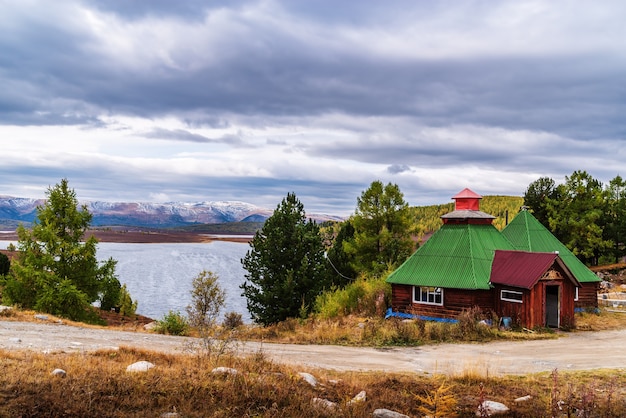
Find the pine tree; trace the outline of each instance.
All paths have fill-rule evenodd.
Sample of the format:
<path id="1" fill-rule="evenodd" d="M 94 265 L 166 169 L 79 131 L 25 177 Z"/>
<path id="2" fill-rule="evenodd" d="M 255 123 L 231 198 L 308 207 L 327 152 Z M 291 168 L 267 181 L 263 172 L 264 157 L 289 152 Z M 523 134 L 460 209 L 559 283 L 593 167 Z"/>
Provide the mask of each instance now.
<path id="1" fill-rule="evenodd" d="M 250 244 L 251 248 L 242 260 L 242 265 L 247 272 L 246 281 L 241 286 L 242 294 L 247 300 L 247 306 L 253 320 L 258 323 L 265 325 L 279 322 L 291 317 L 304 316 L 310 312 L 316 296 L 330 284 L 327 264 L 324 258 L 324 248 L 319 226 L 314 222 L 306 219 L 303 205 L 293 193 L 289 193 L 278 206 L 271 217 L 267 219 L 262 229 L 256 233 Z"/>
<path id="2" fill-rule="evenodd" d="M 103 308 L 108 308 L 117 302 L 115 295 L 119 295 L 120 284 L 115 275 L 115 261 L 111 258 L 101 265 L 96 258 L 97 239 L 91 236 L 84 241 L 85 235 L 93 217 L 84 205 L 79 210 L 78 203 L 74 190 L 70 189 L 67 180 L 63 179 L 61 183 L 47 190 L 47 199 L 45 204 L 37 208 L 37 217 L 30 231 L 21 224 L 17 229 L 19 255 L 11 267 L 11 275 L 6 281 L 3 296 L 10 302 L 29 309 L 33 309 L 69 318 L 73 320 L 92 321 L 96 320 L 89 306 L 99 299 Z"/>
<path id="3" fill-rule="evenodd" d="M 370 272 L 377 274 L 398 266 L 411 255 L 415 247 L 411 237 L 415 227 L 410 217 L 411 213 L 402 193 L 397 185 L 389 183 L 385 185 L 379 181 L 374 181 L 368 189 L 364 191 L 357 200 L 357 208 L 352 220 L 355 232 L 353 240 L 348 242 L 344 245 L 347 252 L 355 258 L 355 269 L 359 272 Z"/>

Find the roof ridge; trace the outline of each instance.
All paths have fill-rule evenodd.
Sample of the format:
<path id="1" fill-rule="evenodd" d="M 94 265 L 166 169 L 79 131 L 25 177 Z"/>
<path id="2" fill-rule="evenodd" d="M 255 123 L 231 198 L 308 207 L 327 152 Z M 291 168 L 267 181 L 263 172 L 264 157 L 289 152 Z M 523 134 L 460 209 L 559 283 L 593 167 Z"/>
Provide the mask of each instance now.
<path id="1" fill-rule="evenodd" d="M 471 227 L 472 226 L 468 223 L 466 226 L 468 236 L 470 253 L 470 261 L 471 265 L 472 279 L 474 283 L 474 287 L 478 287 L 478 284 L 476 276 L 475 251 L 474 245 L 473 241 L 474 241 L 472 232 Z"/>
<path id="2" fill-rule="evenodd" d="M 532 251 L 532 244 L 530 236 L 531 236 L 530 231 L 530 224 L 528 220 L 528 211 L 526 210 L 524 214 L 524 222 L 525 234 L 525 238 L 528 244 L 528 248 Z"/>

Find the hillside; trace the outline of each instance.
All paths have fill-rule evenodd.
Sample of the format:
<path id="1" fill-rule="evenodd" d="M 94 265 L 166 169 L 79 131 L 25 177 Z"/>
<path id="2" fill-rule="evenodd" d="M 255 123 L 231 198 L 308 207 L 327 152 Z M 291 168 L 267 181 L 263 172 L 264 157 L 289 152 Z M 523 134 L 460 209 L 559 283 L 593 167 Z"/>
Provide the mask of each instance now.
<path id="1" fill-rule="evenodd" d="M 505 196 L 494 195 L 490 196 L 483 196 L 479 210 L 497 217 L 492 224 L 501 231 L 506 226 L 507 222 L 514 218 L 523 204 L 523 198 L 516 196 Z M 413 216 L 417 225 L 420 236 L 427 235 L 439 229 L 442 224 L 441 216 L 454 210 L 454 202 L 445 204 L 415 207 L 411 208 Z"/>

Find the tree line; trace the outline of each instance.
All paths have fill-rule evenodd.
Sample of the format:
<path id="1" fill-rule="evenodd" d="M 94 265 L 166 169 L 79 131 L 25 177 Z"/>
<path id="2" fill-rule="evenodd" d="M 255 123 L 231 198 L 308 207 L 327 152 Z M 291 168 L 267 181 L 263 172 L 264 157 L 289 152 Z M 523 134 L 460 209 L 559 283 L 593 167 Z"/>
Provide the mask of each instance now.
<path id="1" fill-rule="evenodd" d="M 242 295 L 247 299 L 247 306 L 253 320 L 264 325 L 276 323 L 291 317 L 306 318 L 313 311 L 316 298 L 323 292 L 341 288 L 363 274 L 379 276 L 396 268 L 415 250 L 416 244 L 412 238 L 415 232 L 410 210 L 398 186 L 390 183 L 386 185 L 379 181 L 375 181 L 358 197 L 355 213 L 346 221 L 339 223 L 328 223 L 322 226 L 306 217 L 304 207 L 293 192 L 287 195 L 250 242 L 250 249 L 241 261 L 246 272 L 246 281 L 241 285 Z"/>
<path id="2" fill-rule="evenodd" d="M 319 224 L 307 218 L 303 205 L 294 193 L 288 193 L 250 242 L 250 248 L 241 261 L 246 273 L 241 289 L 253 321 L 265 325 L 276 323 L 292 317 L 306 318 L 314 311 L 316 299 L 322 294 L 342 289 L 359 278 L 381 278 L 399 266 L 418 248 L 421 234 L 438 229 L 441 224 L 440 216 L 451 211 L 454 204 L 409 208 L 398 185 L 374 181 L 357 199 L 354 214 L 344 221 Z M 0 297 L 3 302 L 79 320 L 95 321 L 91 305 L 95 303 L 104 309 L 119 308 L 133 313 L 137 306 L 115 275 L 115 259 L 97 262 L 95 237 L 84 238 L 92 218 L 86 207 L 79 207 L 75 194 L 65 179 L 48 190 L 46 203 L 37 209 L 37 219 L 30 230 L 18 226 L 18 257 L 11 263 L 0 256 Z M 605 186 L 584 171 L 576 171 L 561 184 L 545 176 L 529 184 L 523 197 L 489 196 L 480 209 L 496 216 L 497 227 L 502 228 L 507 218 L 515 215 L 522 203 L 562 242 L 587 265 L 617 261 L 625 255 L 626 220 L 624 192 L 626 182 L 618 175 Z"/>
<path id="3" fill-rule="evenodd" d="M 626 255 L 625 241 L 626 237 L 626 182 L 618 175 L 605 185 L 585 171 L 575 171 L 569 176 L 565 176 L 565 183 L 559 184 L 549 177 L 542 177 L 530 184 L 524 195 L 524 203 L 541 223 L 547 228 L 579 258 L 588 265 L 594 265 L 617 262 Z"/>
<path id="4" fill-rule="evenodd" d="M 264 325 L 275 323 L 290 317 L 306 317 L 313 311 L 315 298 L 323 293 L 341 289 L 360 277 L 378 278 L 394 270 L 417 249 L 420 235 L 439 229 L 442 215 L 454 209 L 453 203 L 410 208 L 397 185 L 375 181 L 358 197 L 354 214 L 348 220 L 319 225 L 307 219 L 302 205 L 294 194 L 288 194 L 250 243 L 251 248 L 242 260 L 246 273 L 246 281 L 241 287 L 253 320 Z M 626 200 L 624 194 L 626 182 L 618 175 L 605 186 L 584 171 L 575 171 L 562 185 L 547 177 L 540 178 L 529 185 L 523 197 L 505 196 L 487 196 L 481 204 L 481 210 L 496 216 L 493 225 L 500 229 L 524 207 L 528 210 L 579 258 L 588 265 L 619 261 L 626 253 Z"/>

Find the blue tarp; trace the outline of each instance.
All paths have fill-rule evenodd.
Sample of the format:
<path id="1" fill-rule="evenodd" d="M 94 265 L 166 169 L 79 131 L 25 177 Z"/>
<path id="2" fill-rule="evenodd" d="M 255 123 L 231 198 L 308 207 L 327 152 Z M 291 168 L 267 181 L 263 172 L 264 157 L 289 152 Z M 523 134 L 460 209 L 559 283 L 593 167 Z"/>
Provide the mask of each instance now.
<path id="1" fill-rule="evenodd" d="M 389 307 L 386 313 L 385 318 L 386 319 L 393 317 L 408 319 L 417 319 L 421 320 L 438 322 L 453 323 L 457 323 L 458 320 L 450 318 L 441 318 L 419 315 L 412 314 L 401 312 L 395 312 Z"/>

